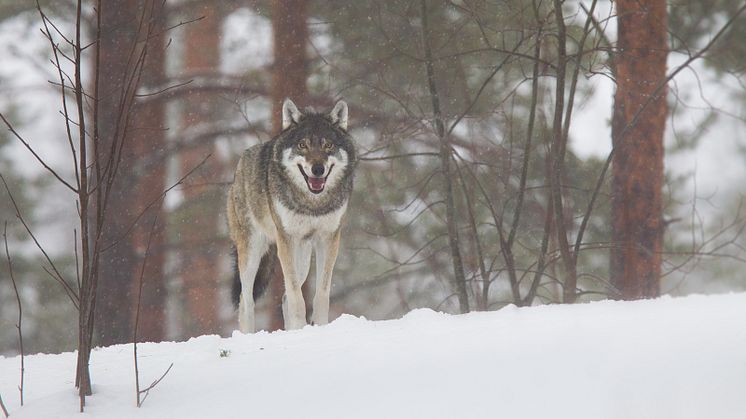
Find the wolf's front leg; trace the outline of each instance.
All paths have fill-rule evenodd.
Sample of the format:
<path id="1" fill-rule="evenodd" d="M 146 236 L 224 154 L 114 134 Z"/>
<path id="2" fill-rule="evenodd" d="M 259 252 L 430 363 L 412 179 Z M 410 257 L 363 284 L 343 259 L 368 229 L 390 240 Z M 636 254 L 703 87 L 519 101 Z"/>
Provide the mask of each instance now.
<path id="1" fill-rule="evenodd" d="M 295 253 L 290 238 L 278 234 L 277 245 L 277 253 L 282 267 L 285 289 L 285 299 L 283 309 L 284 321 L 286 330 L 299 329 L 306 325 L 306 312 L 301 287 L 302 283 L 297 279 L 296 268 L 296 264 L 294 260 Z"/>
<path id="2" fill-rule="evenodd" d="M 240 297 L 238 318 L 240 331 L 245 334 L 255 332 L 255 317 L 254 312 L 255 308 L 255 304 L 252 296 L 247 296 L 247 292 L 242 292 Z"/>
<path id="3" fill-rule="evenodd" d="M 312 322 L 317 325 L 324 325 L 328 323 L 329 319 L 329 304 L 332 275 L 338 252 L 341 228 L 331 235 L 320 238 L 316 244 L 316 276 L 317 280 L 313 304 Z"/>

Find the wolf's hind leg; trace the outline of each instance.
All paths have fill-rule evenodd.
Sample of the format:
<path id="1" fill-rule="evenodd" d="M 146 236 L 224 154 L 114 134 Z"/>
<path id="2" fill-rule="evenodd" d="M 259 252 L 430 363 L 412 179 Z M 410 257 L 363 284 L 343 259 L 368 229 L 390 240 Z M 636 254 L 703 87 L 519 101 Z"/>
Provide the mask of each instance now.
<path id="1" fill-rule="evenodd" d="M 256 276 L 262 256 L 267 252 L 268 248 L 266 240 L 258 234 L 252 234 L 241 247 L 237 242 L 239 271 L 241 282 L 241 289 L 238 318 L 239 322 L 239 328 L 242 333 L 251 333 L 255 332 L 255 303 L 253 295 L 253 289 Z"/>
<path id="2" fill-rule="evenodd" d="M 315 249 L 316 259 L 316 286 L 313 303 L 312 322 L 317 325 L 324 325 L 328 323 L 329 313 L 329 304 L 332 275 L 338 252 L 341 228 L 328 237 L 320 238 L 316 243 Z"/>

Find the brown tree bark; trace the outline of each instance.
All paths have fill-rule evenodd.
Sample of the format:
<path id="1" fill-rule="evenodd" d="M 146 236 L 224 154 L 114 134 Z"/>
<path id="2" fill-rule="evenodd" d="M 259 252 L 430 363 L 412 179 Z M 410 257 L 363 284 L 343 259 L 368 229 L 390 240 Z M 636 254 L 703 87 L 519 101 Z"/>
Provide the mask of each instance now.
<path id="1" fill-rule="evenodd" d="M 643 2 L 636 0 L 619 0 L 617 4 L 618 28 L 618 48 L 615 57 L 617 83 L 612 124 L 612 138 L 614 150 L 612 173 L 612 245 L 610 267 L 611 282 L 624 300 L 659 296 L 660 290 L 662 234 L 662 190 L 664 174 L 663 169 L 663 137 L 667 112 L 666 89 L 659 90 L 657 96 L 653 96 L 661 83 L 665 82 L 667 47 L 667 25 L 666 4 L 665 0 L 652 0 Z"/>
<path id="2" fill-rule="evenodd" d="M 272 123 L 274 134 L 280 133 L 282 126 L 282 103 L 285 98 L 290 98 L 301 107 L 307 102 L 307 92 L 306 81 L 308 76 L 306 50 L 308 36 L 307 21 L 307 0 L 272 0 L 271 4 L 274 59 L 272 70 L 272 83 L 271 96 L 273 108 L 272 115 Z"/>
<path id="3" fill-rule="evenodd" d="M 131 224 L 138 215 L 130 213 L 134 179 L 135 155 L 131 146 L 132 133 L 136 131 L 132 124 L 134 105 L 147 57 L 147 45 L 155 31 L 153 16 L 157 9 L 155 1 L 129 0 L 123 4 L 113 4 L 99 0 L 95 3 L 96 21 L 94 28 L 93 79 L 91 91 L 85 95 L 81 75 L 82 51 L 81 33 L 82 2 L 78 2 L 76 8 L 76 30 L 73 63 L 75 67 L 74 89 L 79 143 L 76 174 L 80 183 L 76 191 L 81 224 L 80 235 L 81 244 L 80 261 L 82 273 L 79 284 L 79 328 L 78 359 L 75 384 L 79 387 L 80 411 L 84 409 L 86 396 L 91 394 L 89 363 L 95 324 L 101 344 L 129 341 L 131 325 L 128 287 L 134 263 L 130 239 Z M 73 143 L 69 122 L 67 132 L 71 147 Z M 69 118 L 69 108 L 63 105 L 63 114 Z M 57 46 L 53 44 L 55 60 L 58 60 Z M 44 23 L 46 34 L 51 38 L 48 26 Z M 64 86 L 64 79 L 60 69 L 60 77 Z"/>
<path id="4" fill-rule="evenodd" d="M 291 98 L 301 109 L 307 102 L 307 94 L 306 81 L 308 76 L 306 50 L 308 34 L 307 23 L 307 0 L 271 0 L 271 15 L 273 31 L 274 59 L 272 70 L 272 87 L 271 91 L 272 109 L 272 124 L 274 135 L 282 130 L 282 103 L 285 98 Z M 272 307 L 277 307 L 271 312 L 269 330 L 283 329 L 283 322 L 281 304 L 284 287 L 281 269 L 275 269 L 275 273 L 270 285 L 268 292 Z"/>
<path id="5" fill-rule="evenodd" d="M 188 314 L 184 326 L 186 335 L 194 336 L 219 332 L 218 291 L 218 256 L 228 252 L 220 250 L 217 242 L 219 217 L 221 200 L 216 196 L 220 191 L 210 185 L 218 180 L 222 170 L 217 159 L 211 158 L 189 178 L 183 188 L 183 202 L 177 213 L 180 218 L 176 223 L 182 244 L 180 272 L 186 295 L 186 307 Z M 193 12 L 205 18 L 185 28 L 184 72 L 187 76 L 217 72 L 219 67 L 220 36 L 222 16 L 217 5 L 205 1 L 199 10 Z M 185 98 L 182 117 L 182 130 L 188 130 L 218 119 L 216 96 L 206 92 L 193 92 Z M 186 173 L 194 168 L 208 155 L 214 152 L 214 143 L 207 141 L 202 145 L 188 148 L 180 153 L 181 172 Z"/>
<path id="6" fill-rule="evenodd" d="M 114 245 L 100 255 L 99 278 L 95 311 L 96 343 L 103 346 L 128 342 L 131 338 L 131 279 L 137 263 L 128 238 L 123 239 L 133 218 L 129 212 L 134 180 L 131 175 L 132 149 L 124 147 L 119 173 L 111 187 L 112 192 L 106 209 L 101 238 L 104 246 Z M 126 0 L 122 2 L 101 1 L 101 30 L 99 76 L 100 83 L 98 124 L 100 143 L 97 148 L 101 155 L 92 157 L 103 164 L 108 158 L 105 154 L 117 137 L 117 132 L 127 128 L 122 125 L 120 103 L 125 87 L 129 55 L 137 36 L 140 7 L 138 0 Z"/>
<path id="7" fill-rule="evenodd" d="M 139 276 L 143 274 L 143 281 L 138 329 L 138 340 L 142 342 L 156 342 L 164 340 L 166 332 L 166 320 L 165 316 L 166 294 L 164 265 L 165 259 L 165 217 L 162 210 L 162 201 L 157 200 L 165 189 L 165 164 L 159 163 L 138 166 L 142 169 L 133 174 L 135 178 L 130 214 L 135 215 L 144 214 L 133 230 L 130 241 L 136 260 L 131 282 L 133 288 L 130 292 L 133 298 L 138 295 Z M 136 164 L 140 164 L 166 146 L 165 116 L 164 101 L 144 101 L 135 105 L 133 120 L 136 126 L 132 133 L 131 144 Z M 157 7 L 155 19 L 155 30 L 160 35 L 152 37 L 148 46 L 148 56 L 144 66 L 141 82 L 143 89 L 148 92 L 157 91 L 166 81 L 165 63 L 166 41 L 164 34 L 166 23 L 165 11 Z M 145 254 L 149 237 L 151 237 L 149 252 L 145 261 Z M 140 268 L 145 263 L 144 273 Z M 136 307 L 136 300 L 132 306 Z"/>

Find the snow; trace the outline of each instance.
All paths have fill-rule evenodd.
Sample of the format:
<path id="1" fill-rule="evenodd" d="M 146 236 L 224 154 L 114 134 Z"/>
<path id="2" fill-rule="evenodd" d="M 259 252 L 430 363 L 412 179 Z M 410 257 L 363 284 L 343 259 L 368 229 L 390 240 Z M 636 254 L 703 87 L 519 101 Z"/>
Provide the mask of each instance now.
<path id="1" fill-rule="evenodd" d="M 73 384 L 75 354 L 26 356 L 26 406 L 18 407 L 18 358 L 0 358 L 0 392 L 13 418 L 233 418 L 302 417 L 321 418 L 723 418 L 743 417 L 746 406 L 746 331 L 746 293 L 715 296 L 695 296 L 632 302 L 603 302 L 518 308 L 510 306 L 495 312 L 448 315 L 424 309 L 416 310 L 399 320 L 371 321 L 346 315 L 323 327 L 309 327 L 296 331 L 243 335 L 236 332 L 232 337 L 204 336 L 180 343 L 139 344 L 141 381 L 148 385 L 173 362 L 173 369 L 150 394 L 142 409 L 135 408 L 131 344 L 94 350 L 91 367 L 95 396 L 89 397 L 85 416 L 79 416 Z"/>

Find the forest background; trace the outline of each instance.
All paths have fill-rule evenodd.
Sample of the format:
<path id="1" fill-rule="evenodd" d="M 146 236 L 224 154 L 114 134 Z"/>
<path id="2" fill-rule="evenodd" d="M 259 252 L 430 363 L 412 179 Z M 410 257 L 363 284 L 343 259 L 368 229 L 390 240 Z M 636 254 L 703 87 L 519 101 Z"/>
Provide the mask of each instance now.
<path id="1" fill-rule="evenodd" d="M 350 104 L 350 128 L 362 156 L 333 285 L 331 318 L 344 312 L 372 319 L 396 318 L 419 306 L 453 313 L 521 305 L 744 290 L 745 217 L 741 209 L 746 151 L 743 108 L 746 22 L 739 2 L 673 0 L 663 4 L 668 19 L 657 22 L 663 30 L 665 105 L 664 153 L 653 156 L 664 168 L 655 236 L 661 240 L 653 295 L 630 294 L 615 275 L 615 251 L 621 248 L 614 206 L 614 175 L 609 169 L 614 102 L 625 54 L 618 42 L 619 5 L 608 1 L 554 2 L 534 0 L 476 1 L 167 1 L 126 0 L 101 9 L 101 55 L 97 69 L 91 56 L 83 55 L 83 83 L 99 73 L 105 86 L 119 86 L 142 10 L 154 10 L 147 20 L 154 28 L 134 100 L 129 135 L 103 233 L 111 245 L 102 255 L 94 344 L 105 345 L 131 341 L 138 311 L 140 341 L 181 340 L 204 334 L 228 335 L 237 325 L 229 296 L 233 269 L 224 213 L 224 197 L 241 150 L 270 139 L 277 129 L 278 103 L 285 97 L 322 111 L 342 97 Z M 0 170 L 10 189 L 0 189 L 0 223 L 7 223 L 7 237 L 23 315 L 25 353 L 71 351 L 77 343 L 76 306 L 50 270 L 50 262 L 66 279 L 77 276 L 76 204 L 10 131 L 0 131 Z M 59 1 L 5 1 L 0 6 L 0 110 L 14 128 L 63 179 L 72 179 L 66 137 L 59 79 L 40 13 L 56 26 L 51 37 L 66 52 L 63 35 L 75 32 L 75 2 Z M 0 355 L 17 353 L 17 300 L 7 263 L 0 263 Z M 282 325 L 278 304 L 282 291 L 278 280 L 260 304 L 259 326 L 272 330 Z M 92 4 L 83 2 L 82 38 L 94 41 L 97 14 Z M 10 193 L 50 258 L 45 260 L 17 216 Z M 651 200 L 642 193 L 627 202 Z M 653 112 L 639 111 L 639 121 Z"/>

